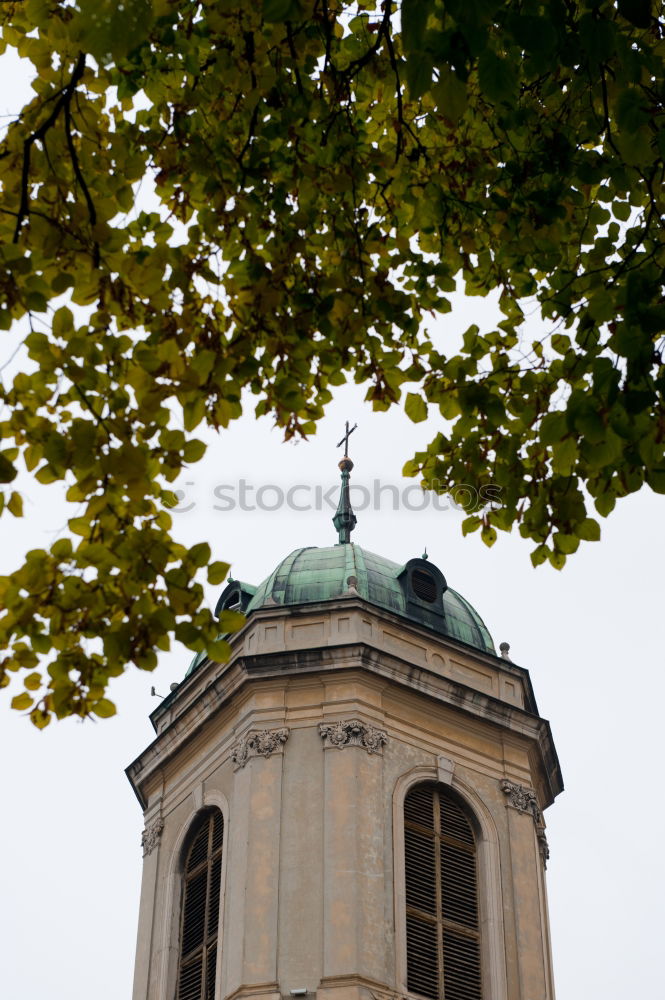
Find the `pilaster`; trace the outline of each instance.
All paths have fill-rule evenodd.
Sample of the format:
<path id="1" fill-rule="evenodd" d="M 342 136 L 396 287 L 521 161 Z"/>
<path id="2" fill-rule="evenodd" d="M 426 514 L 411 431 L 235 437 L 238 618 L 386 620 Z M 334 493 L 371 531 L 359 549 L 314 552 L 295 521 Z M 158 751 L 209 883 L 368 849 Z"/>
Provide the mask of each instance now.
<path id="1" fill-rule="evenodd" d="M 329 983 L 324 995 L 334 988 L 330 982 L 335 977 L 354 975 L 381 982 L 385 979 L 384 866 L 383 759 L 381 749 L 386 739 L 384 731 L 355 720 L 332 720 L 319 727 L 324 742 L 324 930 L 323 979 Z"/>

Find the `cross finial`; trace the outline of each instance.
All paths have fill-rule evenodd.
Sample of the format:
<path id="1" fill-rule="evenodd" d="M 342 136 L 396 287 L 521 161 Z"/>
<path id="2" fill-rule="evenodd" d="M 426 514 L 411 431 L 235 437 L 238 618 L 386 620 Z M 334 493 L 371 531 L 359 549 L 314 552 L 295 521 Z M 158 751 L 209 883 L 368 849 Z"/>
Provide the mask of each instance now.
<path id="1" fill-rule="evenodd" d="M 345 434 L 336 447 L 344 446 L 344 456 L 339 463 L 342 483 L 339 501 L 336 513 L 333 518 L 333 522 L 338 532 L 339 544 L 350 544 L 350 535 L 356 524 L 357 520 L 351 506 L 349 491 L 349 477 L 354 465 L 348 454 L 348 441 L 350 434 L 356 429 L 357 423 L 351 429 L 347 420 Z"/>
<path id="2" fill-rule="evenodd" d="M 357 423 L 351 428 L 349 428 L 349 423 L 350 422 L 346 421 L 346 431 L 343 437 L 337 445 L 338 448 L 344 443 L 344 453 L 345 457 L 348 457 L 348 440 L 350 435 L 357 427 Z"/>

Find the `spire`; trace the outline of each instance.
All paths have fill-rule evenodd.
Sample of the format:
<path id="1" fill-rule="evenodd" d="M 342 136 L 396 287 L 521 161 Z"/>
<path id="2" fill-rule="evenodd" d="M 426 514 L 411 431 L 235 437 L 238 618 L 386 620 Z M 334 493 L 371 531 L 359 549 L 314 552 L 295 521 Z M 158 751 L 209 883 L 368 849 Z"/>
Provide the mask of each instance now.
<path id="1" fill-rule="evenodd" d="M 338 532 L 338 538 L 339 544 L 350 544 L 350 533 L 355 527 L 357 520 L 351 506 L 349 491 L 349 485 L 350 473 L 353 468 L 353 463 L 348 455 L 348 441 L 350 434 L 356 429 L 357 423 L 349 430 L 349 422 L 346 420 L 346 433 L 336 447 L 344 446 L 344 457 L 339 463 L 342 485 L 337 510 L 332 520 L 334 525 Z"/>

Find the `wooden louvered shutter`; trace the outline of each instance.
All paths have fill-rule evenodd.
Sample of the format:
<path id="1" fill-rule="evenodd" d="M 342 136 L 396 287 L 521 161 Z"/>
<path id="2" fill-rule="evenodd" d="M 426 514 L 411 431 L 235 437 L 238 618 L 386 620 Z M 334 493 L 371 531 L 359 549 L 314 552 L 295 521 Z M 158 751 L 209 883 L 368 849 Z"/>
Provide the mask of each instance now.
<path id="1" fill-rule="evenodd" d="M 177 1000 L 214 1000 L 216 959 L 221 887 L 221 872 L 223 841 L 223 818 L 219 809 L 204 815 L 194 833 L 185 861 L 179 973 Z"/>
<path id="2" fill-rule="evenodd" d="M 459 805 L 440 785 L 426 783 L 415 786 L 406 796 L 404 809 L 407 955 L 407 984 L 408 990 L 433 1000 L 482 1000 L 475 840 L 471 824 Z"/>

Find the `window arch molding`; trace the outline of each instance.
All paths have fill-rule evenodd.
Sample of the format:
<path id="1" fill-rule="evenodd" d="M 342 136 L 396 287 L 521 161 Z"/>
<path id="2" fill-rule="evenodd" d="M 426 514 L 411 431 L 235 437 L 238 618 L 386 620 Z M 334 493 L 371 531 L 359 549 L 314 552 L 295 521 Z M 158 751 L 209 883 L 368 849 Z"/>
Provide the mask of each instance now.
<path id="1" fill-rule="evenodd" d="M 204 794 L 190 795 L 191 807 L 186 817 L 179 826 L 170 851 L 166 881 L 166 889 L 163 901 L 163 912 L 161 936 L 162 944 L 158 984 L 158 997 L 175 996 L 179 969 L 181 919 L 183 900 L 183 878 L 185 859 L 191 832 L 203 813 L 215 808 L 220 810 L 224 824 L 224 846 L 222 854 L 219 921 L 216 966 L 216 996 L 221 996 L 220 987 L 223 970 L 223 948 L 226 875 L 229 847 L 229 814 L 228 801 L 224 795 L 214 790 L 206 790 Z"/>
<path id="2" fill-rule="evenodd" d="M 455 773 L 442 776 L 436 765 L 422 765 L 413 768 L 398 778 L 393 795 L 393 833 L 394 909 L 396 976 L 397 991 L 405 996 L 410 996 L 407 986 L 406 907 L 404 806 L 407 794 L 416 785 L 428 782 L 450 789 L 466 808 L 477 838 L 476 849 L 478 873 L 479 921 L 481 940 L 481 966 L 485 989 L 486 1000 L 508 1000 L 503 918 L 499 842 L 496 826 L 488 807 L 475 790 Z"/>

